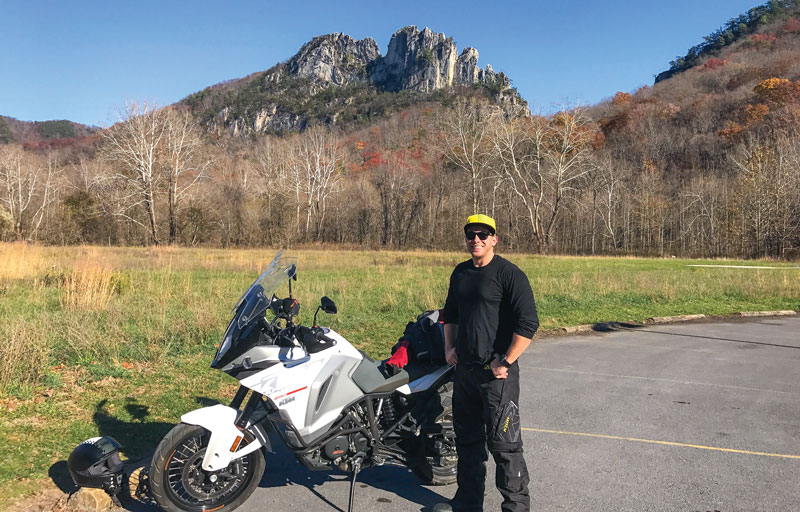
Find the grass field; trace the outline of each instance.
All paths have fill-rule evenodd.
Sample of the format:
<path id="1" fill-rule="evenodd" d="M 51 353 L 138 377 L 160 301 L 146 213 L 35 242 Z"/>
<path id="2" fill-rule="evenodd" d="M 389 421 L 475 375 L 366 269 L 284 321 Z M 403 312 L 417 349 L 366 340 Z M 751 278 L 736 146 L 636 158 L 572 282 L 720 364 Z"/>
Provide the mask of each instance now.
<path id="1" fill-rule="evenodd" d="M 273 256 L 274 250 L 237 250 L 154 248 L 46 247 L 0 243 L 0 433 L 0 510 L 6 509 L 13 498 L 40 488 L 44 482 L 69 483 L 64 460 L 77 443 L 95 435 L 112 435 L 126 447 L 127 456 L 145 455 L 184 412 L 217 400 L 226 402 L 235 390 L 236 381 L 209 368 L 215 346 L 228 321 L 232 304 Z M 534 290 L 543 330 L 602 321 L 642 321 L 651 316 L 697 313 L 724 315 L 747 310 L 800 309 L 800 270 L 778 262 L 750 262 L 746 265 L 782 266 L 777 269 L 695 268 L 686 265 L 711 261 L 671 259 L 550 257 L 511 254 L 506 256 L 526 272 Z M 442 306 L 450 272 L 467 255 L 458 253 L 347 251 L 329 249 L 288 251 L 298 259 L 298 280 L 294 289 L 303 307 L 300 320 L 309 321 L 322 294 L 335 300 L 340 314 L 319 319 L 375 358 L 385 357 L 407 323 L 423 310 Z"/>

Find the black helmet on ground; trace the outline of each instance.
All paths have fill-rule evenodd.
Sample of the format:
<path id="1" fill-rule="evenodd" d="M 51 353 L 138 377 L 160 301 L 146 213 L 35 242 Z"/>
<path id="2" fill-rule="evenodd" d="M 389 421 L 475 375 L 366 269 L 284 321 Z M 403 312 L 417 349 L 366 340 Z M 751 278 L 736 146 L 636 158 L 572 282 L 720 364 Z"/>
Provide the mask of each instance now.
<path id="1" fill-rule="evenodd" d="M 70 475 L 77 486 L 103 489 L 116 500 L 116 495 L 122 490 L 123 474 L 123 465 L 119 453 L 121 446 L 117 441 L 108 436 L 88 439 L 76 447 L 70 455 L 67 462 Z"/>

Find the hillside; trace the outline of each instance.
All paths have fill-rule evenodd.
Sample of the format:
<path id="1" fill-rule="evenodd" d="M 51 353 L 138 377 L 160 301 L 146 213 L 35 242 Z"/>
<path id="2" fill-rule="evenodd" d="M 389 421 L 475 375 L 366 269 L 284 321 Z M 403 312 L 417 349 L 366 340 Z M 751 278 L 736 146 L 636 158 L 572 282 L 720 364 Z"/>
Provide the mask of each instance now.
<path id="1" fill-rule="evenodd" d="M 611 99 L 593 107 L 593 115 L 602 128 L 610 146 L 640 168 L 649 160 L 673 177 L 689 177 L 730 167 L 731 150 L 744 139 L 793 130 L 800 118 L 800 7 L 787 7 L 778 12 L 758 17 L 761 21 L 752 33 L 743 33 L 734 41 L 696 59 L 693 66 L 672 72 L 671 76 L 660 75 L 653 87 L 644 87 L 632 93 L 619 92 Z"/>
<path id="2" fill-rule="evenodd" d="M 430 30 L 409 26 L 397 31 L 391 38 L 386 56 L 382 56 L 375 41 L 369 38 L 358 41 L 345 34 L 330 34 L 316 37 L 306 44 L 290 59 L 263 72 L 209 87 L 182 100 L 212 131 L 228 131 L 234 135 L 245 134 L 280 133 L 302 130 L 311 124 L 322 124 L 353 127 L 366 125 L 389 114 L 423 101 L 448 102 L 456 89 L 468 94 L 485 96 L 494 102 L 527 112 L 527 104 L 510 85 L 510 80 L 501 72 L 496 74 L 490 66 L 478 68 L 478 50 L 466 47 L 459 55 L 452 39 Z"/>
<path id="3" fill-rule="evenodd" d="M 13 142 L 25 145 L 57 145 L 69 144 L 70 140 L 86 137 L 96 132 L 96 128 L 66 120 L 54 120 L 37 122 L 21 121 L 14 118 L 0 115 L 0 144 Z"/>
<path id="4" fill-rule="evenodd" d="M 756 6 L 730 20 L 717 30 L 705 37 L 704 41 L 690 48 L 684 56 L 680 56 L 670 63 L 670 68 L 656 76 L 655 82 L 657 83 L 700 64 L 702 60 L 715 56 L 724 48 L 734 44 L 760 31 L 763 26 L 771 24 L 794 14 L 800 4 L 799 0 L 771 0 L 763 4 Z"/>

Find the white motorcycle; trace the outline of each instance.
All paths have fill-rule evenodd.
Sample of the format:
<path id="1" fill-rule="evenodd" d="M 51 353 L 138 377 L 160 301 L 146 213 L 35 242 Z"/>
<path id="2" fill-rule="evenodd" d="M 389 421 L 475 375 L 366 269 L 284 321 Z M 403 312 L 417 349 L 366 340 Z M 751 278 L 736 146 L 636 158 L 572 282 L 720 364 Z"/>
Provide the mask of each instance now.
<path id="1" fill-rule="evenodd" d="M 339 468 L 352 474 L 348 510 L 351 510 L 357 472 L 369 466 L 390 463 L 408 465 L 426 484 L 447 484 L 455 481 L 457 459 L 452 421 L 452 366 L 411 364 L 399 370 L 372 359 L 333 330 L 316 325 L 317 312 L 337 313 L 336 305 L 328 297 L 322 297 L 311 328 L 293 323 L 300 307 L 291 292 L 292 280 L 296 280 L 296 264 L 282 256 L 282 250 L 239 300 L 211 367 L 225 372 L 239 380 L 241 385 L 229 406 L 219 404 L 183 414 L 181 422 L 168 433 L 156 448 L 148 478 L 151 494 L 160 507 L 168 512 L 189 511 L 231 510 L 242 504 L 257 488 L 265 468 L 265 455 L 272 451 L 268 434 L 271 429 L 309 470 Z M 288 279 L 289 297 L 281 300 L 273 293 Z M 266 312 L 271 310 L 275 319 L 267 321 Z"/>

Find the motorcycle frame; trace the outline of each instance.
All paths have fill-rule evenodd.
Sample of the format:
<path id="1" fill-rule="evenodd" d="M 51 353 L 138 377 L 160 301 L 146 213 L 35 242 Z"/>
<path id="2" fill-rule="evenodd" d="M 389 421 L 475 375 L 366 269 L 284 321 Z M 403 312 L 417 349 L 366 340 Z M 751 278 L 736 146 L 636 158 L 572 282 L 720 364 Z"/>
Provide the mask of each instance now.
<path id="1" fill-rule="evenodd" d="M 379 429 L 379 418 L 376 414 L 373 401 L 391 399 L 391 393 L 382 393 L 365 395 L 344 408 L 347 412 L 345 416 L 336 421 L 326 433 L 308 444 L 303 441 L 296 427 L 279 416 L 275 410 L 268 414 L 268 420 L 283 442 L 298 458 L 305 466 L 312 470 L 326 470 L 330 468 L 332 461 L 322 466 L 309 466 L 303 456 L 314 452 L 336 437 L 358 433 L 365 435 L 370 442 L 371 447 L 380 451 L 382 455 L 392 456 L 405 465 L 406 460 L 403 452 L 385 443 L 384 440 L 410 418 L 416 427 L 416 420 L 413 416 L 412 411 L 408 411 L 382 434 Z M 363 424 L 362 419 L 355 416 L 348 410 L 357 405 L 361 405 L 366 412 L 367 425 Z M 276 425 L 282 425 L 287 429 L 291 430 L 300 444 L 299 446 L 288 440 L 283 431 Z M 349 420 L 359 426 L 348 428 L 342 427 Z M 366 453 L 357 453 L 350 458 L 366 457 Z"/>
<path id="2" fill-rule="evenodd" d="M 200 426 L 210 431 L 211 435 L 202 466 L 206 471 L 217 471 L 225 468 L 234 460 L 262 448 L 269 452 L 273 451 L 267 430 L 273 429 L 285 444 L 306 467 L 313 470 L 328 470 L 333 463 L 328 463 L 322 466 L 310 466 L 303 456 L 313 453 L 335 437 L 360 433 L 368 439 L 373 450 L 380 455 L 390 457 L 403 464 L 408 463 L 404 451 L 393 446 L 405 438 L 401 435 L 391 443 L 385 442 L 398 431 L 417 434 L 428 419 L 424 417 L 424 401 L 415 404 L 411 410 L 407 411 L 384 431 L 380 431 L 379 418 L 374 405 L 375 400 L 391 400 L 395 391 L 369 394 L 363 396 L 343 408 L 347 413 L 339 419 L 320 437 L 310 442 L 305 442 L 295 426 L 281 417 L 276 407 L 262 394 L 240 385 L 234 397 L 228 406 L 220 404 L 196 410 L 182 416 L 181 420 L 186 423 Z M 366 413 L 366 424 L 349 410 L 359 404 Z M 298 443 L 291 442 L 279 425 L 292 432 Z M 441 384 L 437 383 L 421 393 L 436 393 Z M 246 431 L 252 432 L 253 439 L 243 444 Z M 357 426 L 349 428 L 342 427 L 348 420 Z M 350 458 L 366 458 L 366 454 L 357 453 Z M 440 376 L 440 380 L 448 378 L 451 372 L 447 371 Z M 239 409 L 249 393 L 250 395 L 243 409 Z M 259 410 L 265 414 L 262 418 L 256 414 Z"/>

